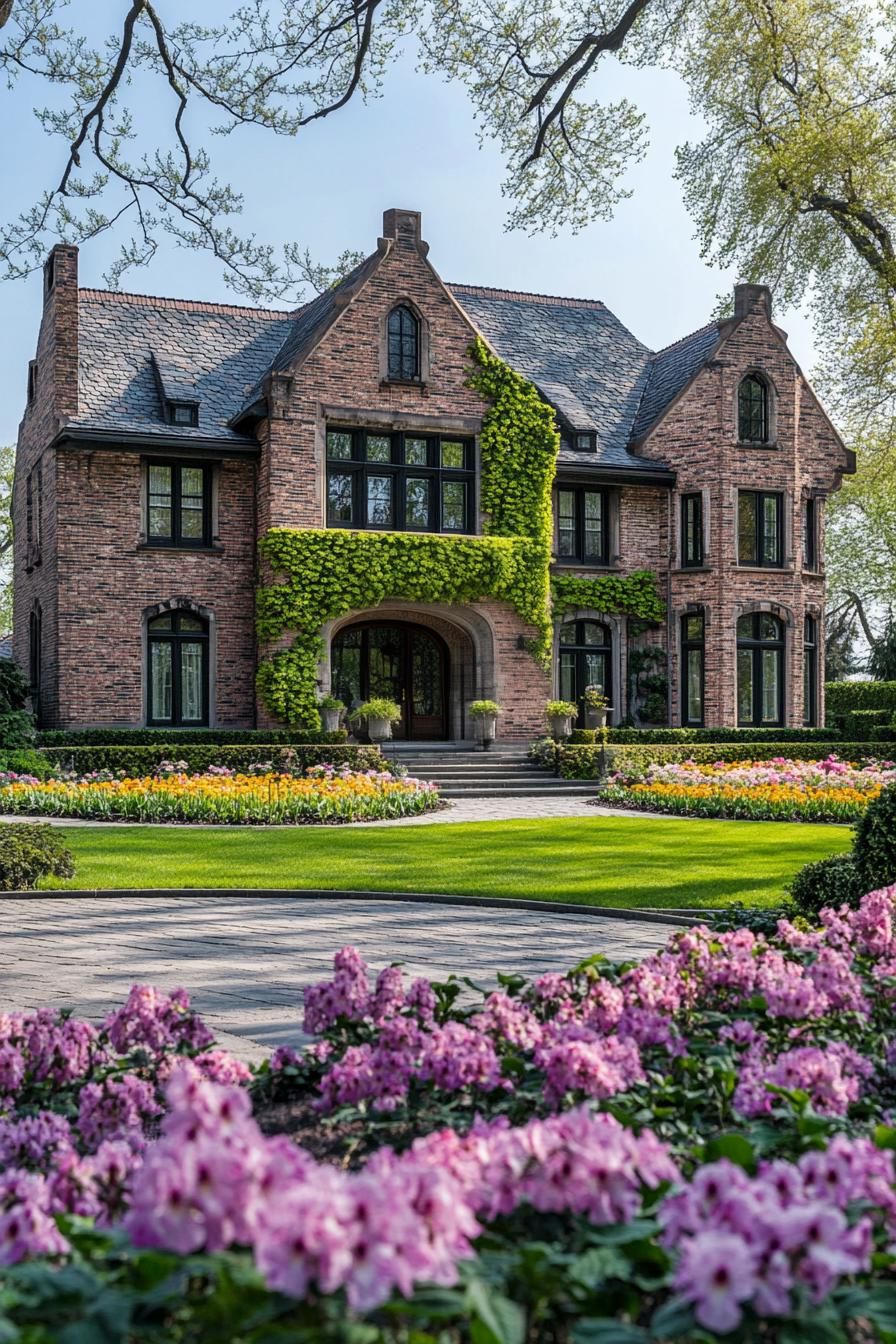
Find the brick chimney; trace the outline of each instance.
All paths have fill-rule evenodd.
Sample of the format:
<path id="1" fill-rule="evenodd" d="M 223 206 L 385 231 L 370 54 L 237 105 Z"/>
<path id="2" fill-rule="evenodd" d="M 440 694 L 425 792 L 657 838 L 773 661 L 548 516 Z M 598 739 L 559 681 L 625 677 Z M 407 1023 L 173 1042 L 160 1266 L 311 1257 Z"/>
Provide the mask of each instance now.
<path id="1" fill-rule="evenodd" d="M 761 284 L 749 284 L 741 283 L 734 286 L 735 318 L 741 318 L 751 314 L 762 314 L 770 323 L 772 316 L 772 295 L 769 287 Z"/>
<path id="2" fill-rule="evenodd" d="M 398 247 L 412 247 L 418 250 L 428 250 L 427 244 L 422 241 L 421 231 L 422 217 L 420 212 L 393 208 L 385 211 L 383 217 L 383 237 L 394 242 Z"/>
<path id="3" fill-rule="evenodd" d="M 44 306 L 38 350 L 37 385 L 43 395 L 52 398 L 51 414 L 59 427 L 78 414 L 79 325 L 78 266 L 78 248 L 64 244 L 56 244 L 43 267 Z"/>

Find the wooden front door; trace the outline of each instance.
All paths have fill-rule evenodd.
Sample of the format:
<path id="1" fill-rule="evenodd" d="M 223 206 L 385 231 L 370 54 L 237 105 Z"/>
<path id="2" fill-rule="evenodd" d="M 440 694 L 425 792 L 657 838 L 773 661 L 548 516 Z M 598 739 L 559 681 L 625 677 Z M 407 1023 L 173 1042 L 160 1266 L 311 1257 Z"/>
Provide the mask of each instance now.
<path id="1" fill-rule="evenodd" d="M 439 636 L 424 627 L 402 622 L 369 622 L 341 630 L 333 640 L 331 656 L 331 691 L 350 708 L 372 697 L 384 697 L 395 701 L 402 708 L 402 720 L 393 726 L 394 738 L 413 740 L 443 740 L 447 735 L 448 658 L 446 646 Z"/>

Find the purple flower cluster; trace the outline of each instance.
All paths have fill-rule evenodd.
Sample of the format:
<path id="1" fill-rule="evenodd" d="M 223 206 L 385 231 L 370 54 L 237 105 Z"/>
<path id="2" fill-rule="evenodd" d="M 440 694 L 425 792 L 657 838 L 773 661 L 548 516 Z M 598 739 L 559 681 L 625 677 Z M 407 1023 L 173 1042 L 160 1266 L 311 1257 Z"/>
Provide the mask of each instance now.
<path id="1" fill-rule="evenodd" d="M 151 986 L 133 985 L 124 1005 L 105 1019 L 104 1030 L 115 1049 L 123 1055 L 135 1049 L 142 1049 L 157 1055 L 180 1049 L 203 1050 L 213 1044 L 214 1036 L 190 1006 L 189 994 L 183 989 L 176 989 L 169 996 Z"/>
<path id="2" fill-rule="evenodd" d="M 26 1081 L 63 1087 L 86 1076 L 105 1059 L 106 1053 L 95 1028 L 88 1023 L 68 1017 L 54 1009 L 45 1008 L 31 1014 L 0 1015 L 0 1097 L 17 1093 Z"/>

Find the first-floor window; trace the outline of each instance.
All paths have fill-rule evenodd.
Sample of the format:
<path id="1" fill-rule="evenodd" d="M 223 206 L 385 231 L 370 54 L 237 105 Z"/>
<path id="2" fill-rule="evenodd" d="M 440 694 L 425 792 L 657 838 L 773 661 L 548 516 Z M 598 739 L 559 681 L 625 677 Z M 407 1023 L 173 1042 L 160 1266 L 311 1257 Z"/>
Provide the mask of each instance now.
<path id="1" fill-rule="evenodd" d="M 562 623 L 559 637 L 559 698 L 578 704 L 580 723 L 584 723 L 584 693 L 587 686 L 599 687 L 608 700 L 612 697 L 611 666 L 611 637 L 609 628 L 603 623 L 591 620 L 576 620 Z"/>
<path id="2" fill-rule="evenodd" d="M 784 630 L 782 622 L 774 616 L 764 613 L 752 613 L 740 617 L 737 623 L 737 691 L 738 725 L 743 726 L 782 726 L 784 717 Z"/>
<path id="3" fill-rule="evenodd" d="M 704 718 L 705 668 L 705 619 L 702 613 L 683 615 L 681 622 L 682 723 L 686 726 L 702 726 Z"/>
<path id="4" fill-rule="evenodd" d="M 40 725 L 41 719 L 42 639 L 42 612 L 39 604 L 35 604 L 30 614 L 29 621 L 29 672 L 30 692 L 32 707 L 36 722 Z"/>
<path id="5" fill-rule="evenodd" d="M 147 624 L 148 660 L 148 724 L 182 726 L 202 726 L 208 722 L 208 627 L 205 621 L 191 612 L 176 610 L 152 618 Z"/>
<path id="6" fill-rule="evenodd" d="M 804 625 L 804 726 L 811 727 L 817 724 L 818 714 L 817 710 L 818 692 L 818 623 L 814 617 L 806 615 Z"/>

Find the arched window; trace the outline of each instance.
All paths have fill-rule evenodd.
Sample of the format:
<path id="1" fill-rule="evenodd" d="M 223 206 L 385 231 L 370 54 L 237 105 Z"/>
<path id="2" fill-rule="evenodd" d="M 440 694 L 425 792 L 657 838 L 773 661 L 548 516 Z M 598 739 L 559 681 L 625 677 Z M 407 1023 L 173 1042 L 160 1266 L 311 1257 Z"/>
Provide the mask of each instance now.
<path id="1" fill-rule="evenodd" d="M 818 622 L 814 617 L 806 615 L 804 625 L 804 725 L 810 727 L 817 725 L 818 713 Z"/>
<path id="2" fill-rule="evenodd" d="M 172 726 L 202 726 L 208 723 L 208 625 L 202 618 L 190 611 L 174 610 L 151 618 L 147 624 L 148 665 L 147 678 L 147 720 L 149 724 Z"/>
<path id="3" fill-rule="evenodd" d="M 767 382 L 759 374 L 751 373 L 741 381 L 738 392 L 738 438 L 741 443 L 767 443 L 769 439 L 769 394 Z"/>
<path id="4" fill-rule="evenodd" d="M 784 693 L 783 662 L 784 658 L 784 624 L 776 617 L 766 613 L 752 613 L 740 617 L 737 623 L 737 688 L 738 722 L 739 726 L 779 726 L 783 725 Z"/>
<path id="5" fill-rule="evenodd" d="M 29 678 L 32 709 L 37 725 L 41 725 L 42 641 L 42 611 L 39 603 L 35 603 L 29 617 Z"/>
<path id="6" fill-rule="evenodd" d="M 576 703 L 579 707 L 579 723 L 584 724 L 584 691 L 587 686 L 599 686 L 606 697 L 612 701 L 611 655 L 611 633 L 606 625 L 597 621 L 584 619 L 565 622 L 561 625 L 559 639 L 559 693 L 561 699 Z"/>
<path id="7" fill-rule="evenodd" d="M 407 305 L 398 305 L 390 312 L 388 320 L 388 375 L 390 379 L 410 381 L 420 378 L 420 325 L 418 319 Z"/>

